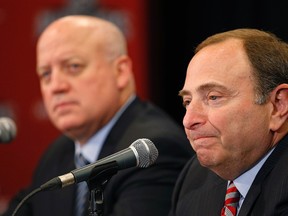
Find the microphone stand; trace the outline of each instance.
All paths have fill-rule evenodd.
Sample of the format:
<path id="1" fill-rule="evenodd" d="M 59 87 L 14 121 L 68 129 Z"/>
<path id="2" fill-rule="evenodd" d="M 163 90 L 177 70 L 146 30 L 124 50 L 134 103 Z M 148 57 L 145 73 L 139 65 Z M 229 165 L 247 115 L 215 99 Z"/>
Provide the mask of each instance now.
<path id="1" fill-rule="evenodd" d="M 104 190 L 106 185 L 113 175 L 117 173 L 119 168 L 119 167 L 116 161 L 112 161 L 112 162 L 97 166 L 93 169 L 87 181 L 87 184 L 90 192 L 89 203 L 89 216 L 103 216 L 104 208 L 104 195 L 103 197 Z"/>

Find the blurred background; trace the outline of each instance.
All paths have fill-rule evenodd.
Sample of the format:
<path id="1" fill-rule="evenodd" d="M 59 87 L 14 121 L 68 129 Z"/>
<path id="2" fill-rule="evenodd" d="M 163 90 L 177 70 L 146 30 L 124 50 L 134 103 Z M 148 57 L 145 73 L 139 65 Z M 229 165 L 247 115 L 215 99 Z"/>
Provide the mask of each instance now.
<path id="1" fill-rule="evenodd" d="M 7 201 L 21 188 L 29 184 L 38 159 L 51 141 L 59 134 L 49 121 L 44 110 L 35 69 L 36 65 L 35 48 L 37 38 L 39 34 L 48 23 L 59 17 L 70 14 L 85 14 L 99 16 L 114 22 L 123 30 L 127 38 L 129 51 L 134 63 L 134 68 L 139 96 L 150 100 L 165 110 L 182 126 L 182 119 L 185 111 L 178 96 L 178 92 L 182 87 L 185 78 L 186 68 L 193 54 L 193 50 L 197 44 L 211 34 L 241 27 L 256 28 L 273 32 L 285 41 L 288 41 L 288 0 L 251 0 L 231 1 L 181 0 L 177 1 L 161 0 L 9 0 L 0 0 L 0 117 L 11 117 L 16 123 L 18 131 L 16 139 L 10 143 L 0 143 L 0 214 L 6 207 Z"/>

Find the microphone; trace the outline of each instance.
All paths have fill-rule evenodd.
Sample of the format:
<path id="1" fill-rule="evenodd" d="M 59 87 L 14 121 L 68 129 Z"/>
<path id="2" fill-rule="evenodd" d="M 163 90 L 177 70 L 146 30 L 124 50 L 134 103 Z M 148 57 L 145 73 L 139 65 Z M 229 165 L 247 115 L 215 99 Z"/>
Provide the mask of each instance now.
<path id="1" fill-rule="evenodd" d="M 17 131 L 16 126 L 16 125 L 13 120 L 7 117 L 1 117 L 0 120 L 0 143 L 7 143 L 13 141 L 16 136 Z"/>
<path id="2" fill-rule="evenodd" d="M 40 186 L 41 190 L 52 190 L 62 188 L 67 186 L 73 184 L 88 180 L 94 168 L 101 165 L 105 165 L 112 162 L 116 162 L 118 166 L 118 170 L 120 170 L 132 167 L 138 167 L 145 168 L 149 166 L 154 163 L 158 156 L 158 151 L 157 149 L 151 140 L 144 138 L 135 141 L 127 148 L 90 164 L 74 170 L 68 173 L 54 178 L 50 180 L 44 184 Z"/>

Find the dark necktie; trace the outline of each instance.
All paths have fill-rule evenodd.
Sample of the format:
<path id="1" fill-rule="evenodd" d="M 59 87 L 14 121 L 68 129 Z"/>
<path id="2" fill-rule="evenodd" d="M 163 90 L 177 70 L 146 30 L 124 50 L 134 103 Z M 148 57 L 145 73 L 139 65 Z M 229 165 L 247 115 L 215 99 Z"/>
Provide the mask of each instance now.
<path id="1" fill-rule="evenodd" d="M 85 181 L 77 184 L 76 199 L 76 207 L 75 205 L 76 216 L 83 216 L 86 207 L 86 203 L 88 199 L 88 191 L 89 193 L 88 187 L 86 182 Z M 75 162 L 76 168 L 79 168 L 88 164 L 90 163 L 84 158 L 82 154 L 80 154 L 75 156 Z"/>
<path id="2" fill-rule="evenodd" d="M 221 216 L 236 216 L 237 214 L 237 209 L 240 198 L 240 194 L 233 182 L 234 181 L 231 181 L 228 188 L 227 189 L 225 198 L 225 202 L 224 207 L 223 207 L 221 212 Z"/>

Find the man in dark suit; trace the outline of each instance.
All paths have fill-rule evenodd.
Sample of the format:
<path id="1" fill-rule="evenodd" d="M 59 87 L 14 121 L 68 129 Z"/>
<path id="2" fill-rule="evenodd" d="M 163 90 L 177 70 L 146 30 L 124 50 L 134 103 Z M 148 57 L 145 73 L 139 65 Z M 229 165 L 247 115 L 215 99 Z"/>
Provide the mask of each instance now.
<path id="1" fill-rule="evenodd" d="M 179 173 L 193 153 L 183 129 L 161 110 L 150 103 L 142 101 L 136 95 L 131 59 L 127 55 L 125 38 L 115 25 L 107 21 L 95 17 L 83 16 L 67 16 L 55 21 L 46 28 L 40 37 L 37 46 L 37 70 L 45 106 L 52 123 L 65 134 L 51 144 L 41 159 L 35 172 L 32 184 L 28 189 L 23 191 L 15 198 L 11 202 L 9 209 L 5 215 L 11 215 L 17 204 L 31 191 L 54 177 L 68 173 L 76 168 L 74 158 L 81 153 L 88 161 L 92 162 L 126 148 L 133 142 L 140 138 L 150 139 L 158 149 L 159 155 L 155 163 L 147 168 L 131 168 L 120 171 L 110 178 L 104 189 L 104 215 L 127 216 L 162 216 L 167 215 L 171 206 L 171 199 L 173 188 Z M 87 215 L 87 202 L 84 214 L 75 214 L 77 204 L 74 198 L 80 194 L 76 192 L 77 184 L 58 190 L 41 192 L 29 199 L 19 210 L 17 215 L 28 216 L 74 216 Z M 88 201 L 88 195 L 84 200 Z"/>
<path id="2" fill-rule="evenodd" d="M 273 34 L 255 29 L 237 29 L 210 36 L 196 47 L 195 53 L 188 66 L 184 87 L 179 93 L 182 98 L 186 113 L 183 120 L 186 134 L 196 154 L 187 164 L 180 175 L 174 190 L 172 208 L 169 216 L 209 216 L 232 215 L 244 216 L 248 215 L 259 216 L 267 216 L 288 215 L 288 174 L 287 170 L 288 154 L 288 45 Z"/>

